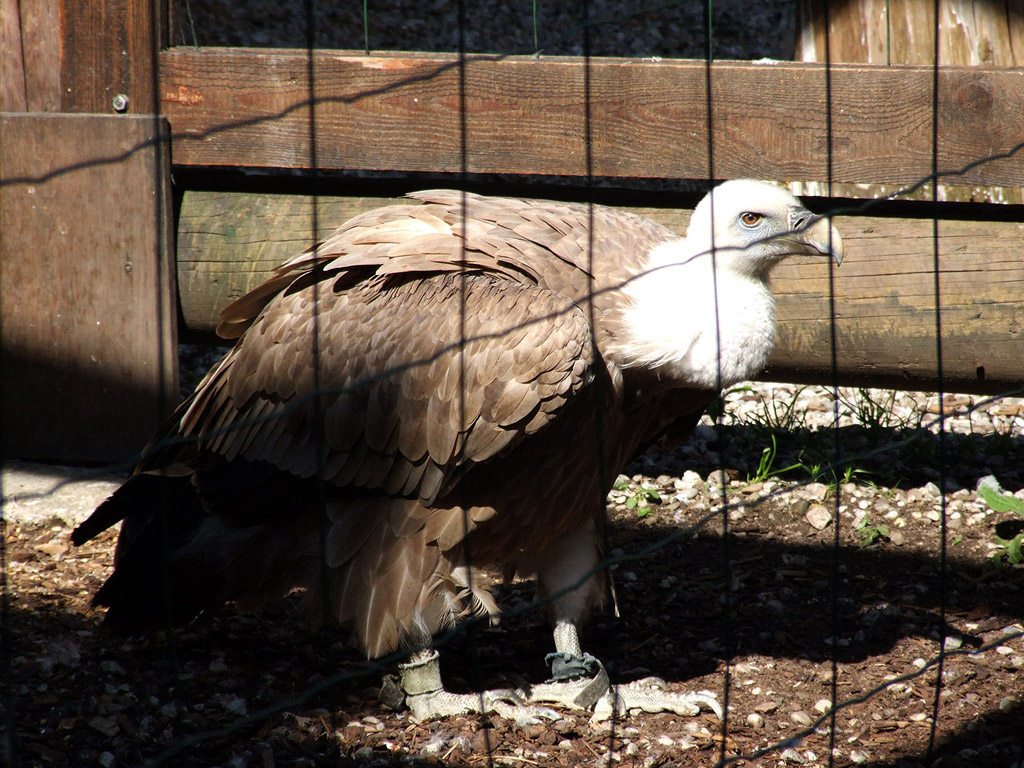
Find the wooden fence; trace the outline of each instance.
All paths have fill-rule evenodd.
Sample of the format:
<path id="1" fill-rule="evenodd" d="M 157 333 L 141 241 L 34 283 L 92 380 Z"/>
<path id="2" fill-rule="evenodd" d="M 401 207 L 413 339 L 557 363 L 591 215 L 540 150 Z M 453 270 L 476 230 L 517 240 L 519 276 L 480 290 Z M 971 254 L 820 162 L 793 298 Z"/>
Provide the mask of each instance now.
<path id="1" fill-rule="evenodd" d="M 532 178 L 624 180 L 753 176 L 789 182 L 843 184 L 844 195 L 855 195 L 867 185 L 910 186 L 933 177 L 970 198 L 970 189 L 1024 187 L 1024 71 L 1010 67 L 672 61 L 351 53 L 166 47 L 164 22 L 144 0 L 86 3 L 53 0 L 2 0 L 2 23 L 0 240 L 3 371 L 3 449 L 8 456 L 103 460 L 125 457 L 139 447 L 176 398 L 176 334 L 180 324 L 198 332 L 210 328 L 217 308 L 311 239 L 308 197 L 255 195 L 239 173 L 228 192 L 213 194 L 173 185 L 173 174 L 194 178 L 211 169 L 319 171 L 397 171 L 438 174 L 517 174 Z M 1019 387 L 1024 356 L 1024 229 L 1018 207 L 891 204 L 839 218 L 849 254 L 833 285 L 840 382 L 934 389 L 937 375 L 936 264 L 945 388 L 993 393 Z M 767 376 L 798 381 L 832 382 L 828 283 L 823 271 L 793 263 L 779 270 L 780 345 Z M 359 184 L 349 197 L 323 199 L 318 221 L 331 228 L 372 202 L 373 185 Z M 689 214 L 676 196 L 647 212 L 680 230 Z"/>

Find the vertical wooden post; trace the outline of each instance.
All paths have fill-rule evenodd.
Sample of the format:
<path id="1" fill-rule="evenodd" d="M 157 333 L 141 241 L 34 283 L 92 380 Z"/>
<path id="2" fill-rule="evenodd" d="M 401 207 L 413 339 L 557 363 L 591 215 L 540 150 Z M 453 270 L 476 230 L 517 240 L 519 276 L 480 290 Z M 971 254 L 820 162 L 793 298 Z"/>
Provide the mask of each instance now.
<path id="1" fill-rule="evenodd" d="M 62 112 L 153 114 L 158 110 L 155 90 L 157 53 L 165 44 L 162 19 L 164 9 L 161 0 L 61 0 L 61 50 L 60 71 Z M 115 106 L 114 99 L 121 96 L 125 101 Z"/>
<path id="2" fill-rule="evenodd" d="M 59 0 L 0 0 L 0 111 L 21 112 L 41 112 L 60 111 L 59 27 Z"/>
<path id="3" fill-rule="evenodd" d="M 156 63 L 162 28 L 163 0 L 1 0 L 4 54 L 0 85 L 0 213 L 0 442 L 4 456 L 67 461 L 131 461 L 177 399 L 177 303 L 174 277 L 168 129 L 156 112 Z"/>

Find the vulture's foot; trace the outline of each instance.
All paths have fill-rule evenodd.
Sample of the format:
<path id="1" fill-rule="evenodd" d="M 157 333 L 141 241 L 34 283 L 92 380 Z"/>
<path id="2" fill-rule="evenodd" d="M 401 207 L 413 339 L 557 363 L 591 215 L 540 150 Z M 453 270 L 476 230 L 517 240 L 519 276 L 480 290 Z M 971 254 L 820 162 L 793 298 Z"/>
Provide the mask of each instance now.
<path id="1" fill-rule="evenodd" d="M 611 687 L 594 706 L 593 720 L 597 721 L 609 719 L 615 713 L 621 716 L 631 711 L 639 710 L 650 713 L 665 712 L 672 712 L 681 716 L 696 716 L 703 709 L 712 710 L 720 719 L 723 715 L 723 710 L 715 694 L 710 691 L 684 692 L 679 693 L 668 691 L 665 682 L 659 678 L 649 677 L 623 685 Z"/>
<path id="2" fill-rule="evenodd" d="M 557 720 L 561 717 L 557 712 L 547 707 L 531 704 L 524 691 L 512 689 L 500 689 L 468 694 L 455 694 L 444 689 L 441 679 L 438 653 L 434 650 L 427 650 L 414 655 L 408 663 L 399 665 L 401 689 L 405 696 L 405 703 L 417 720 L 426 720 L 462 714 L 491 712 L 522 725 L 539 723 L 543 720 Z"/>
<path id="3" fill-rule="evenodd" d="M 577 654 L 566 652 L 550 653 L 545 659 L 552 668 L 552 677 L 547 682 L 531 687 L 528 701 L 560 704 L 568 708 L 579 709 L 590 709 L 608 692 L 610 683 L 608 675 L 600 661 L 589 653 Z"/>

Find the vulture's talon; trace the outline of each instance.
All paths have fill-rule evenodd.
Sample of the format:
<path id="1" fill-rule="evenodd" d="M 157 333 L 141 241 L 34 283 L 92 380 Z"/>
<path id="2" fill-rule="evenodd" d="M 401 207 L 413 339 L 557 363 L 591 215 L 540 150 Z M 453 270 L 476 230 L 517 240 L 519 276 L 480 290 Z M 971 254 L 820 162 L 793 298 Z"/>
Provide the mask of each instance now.
<path id="1" fill-rule="evenodd" d="M 572 709 L 591 709 L 609 689 L 610 681 L 606 671 L 600 661 L 589 654 L 578 656 L 562 653 L 558 653 L 547 656 L 550 664 L 552 657 L 557 657 L 552 665 L 553 669 L 553 678 L 545 683 L 531 687 L 529 698 L 531 702 L 543 702 L 559 704 Z M 567 668 L 588 670 L 588 676 L 584 677 L 578 674 L 559 677 L 558 658 L 564 660 L 570 659 Z"/>
<path id="2" fill-rule="evenodd" d="M 592 720 L 596 722 L 609 719 L 613 714 L 623 716 L 632 711 L 642 711 L 650 713 L 671 712 L 681 716 L 697 716 L 703 708 L 713 712 L 721 719 L 723 715 L 722 706 L 713 692 L 705 690 L 693 692 L 673 692 L 666 690 L 664 682 L 656 678 L 646 679 L 611 688 L 595 705 Z"/>
<path id="3" fill-rule="evenodd" d="M 533 705 L 528 694 L 520 689 L 495 689 L 478 693 L 460 694 L 452 693 L 444 689 L 440 677 L 439 655 L 436 650 L 426 650 L 413 655 L 409 662 L 399 665 L 402 691 L 405 695 L 405 702 L 415 720 L 426 720 L 463 714 L 493 712 L 520 725 L 539 724 L 543 719 L 555 720 L 561 717 L 556 711 L 546 707 Z"/>

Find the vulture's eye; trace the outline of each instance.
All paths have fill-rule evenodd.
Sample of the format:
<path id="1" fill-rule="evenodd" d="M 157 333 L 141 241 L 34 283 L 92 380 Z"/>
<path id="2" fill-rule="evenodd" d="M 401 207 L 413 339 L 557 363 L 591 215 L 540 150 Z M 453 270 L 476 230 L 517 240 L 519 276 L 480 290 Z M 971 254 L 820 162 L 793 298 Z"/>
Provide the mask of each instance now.
<path id="1" fill-rule="evenodd" d="M 765 217 L 761 214 L 750 212 L 745 212 L 740 215 L 739 219 L 743 226 L 750 228 L 756 227 Z"/>

